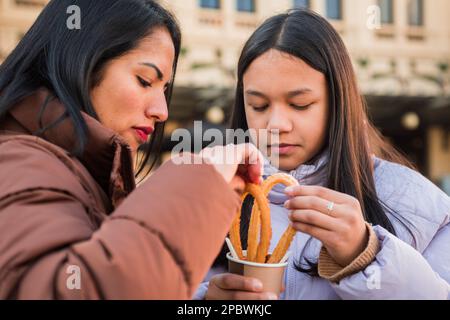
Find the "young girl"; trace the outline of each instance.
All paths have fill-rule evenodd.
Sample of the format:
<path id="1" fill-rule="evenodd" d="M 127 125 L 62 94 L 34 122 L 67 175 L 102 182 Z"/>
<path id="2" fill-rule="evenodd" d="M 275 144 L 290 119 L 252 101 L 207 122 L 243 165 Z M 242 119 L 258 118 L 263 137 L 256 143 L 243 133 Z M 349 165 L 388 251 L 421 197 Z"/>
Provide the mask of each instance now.
<path id="1" fill-rule="evenodd" d="M 238 81 L 232 128 L 278 130 L 280 143 L 268 146 L 269 153 L 279 155 L 279 169 L 266 164 L 265 176 L 279 171 L 288 172 L 299 181 L 300 187 L 285 188 L 279 185 L 269 194 L 273 233 L 270 251 L 275 245 L 290 222 L 298 232 L 290 247 L 291 255 L 284 281 L 285 289 L 280 298 L 290 299 L 448 299 L 450 290 L 450 199 L 426 178 L 407 166 L 405 162 L 393 148 L 384 143 L 368 120 L 365 106 L 358 89 L 350 58 L 339 35 L 325 19 L 309 11 L 297 10 L 268 19 L 260 26 L 245 45 L 238 65 Z M 196 298 L 217 299 L 265 299 L 278 298 L 262 290 L 260 281 L 222 272 L 214 276 L 197 291 Z"/>

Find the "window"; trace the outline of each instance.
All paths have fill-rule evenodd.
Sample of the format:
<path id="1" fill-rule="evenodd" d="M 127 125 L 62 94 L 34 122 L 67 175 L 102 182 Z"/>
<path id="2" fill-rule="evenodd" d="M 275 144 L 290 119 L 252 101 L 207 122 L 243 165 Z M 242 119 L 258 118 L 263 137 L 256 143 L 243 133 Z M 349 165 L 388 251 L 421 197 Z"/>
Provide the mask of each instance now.
<path id="1" fill-rule="evenodd" d="M 380 9 L 381 17 L 381 23 L 384 24 L 393 24 L 394 20 L 393 13 L 393 0 L 378 0 L 378 5 Z"/>
<path id="2" fill-rule="evenodd" d="M 414 26 L 423 26 L 424 24 L 423 12 L 424 12 L 423 4 L 423 0 L 409 0 L 408 3 L 408 19 L 409 25 Z"/>
<path id="3" fill-rule="evenodd" d="M 220 9 L 220 0 L 200 0 L 200 7 L 204 8 L 219 9 Z"/>
<path id="4" fill-rule="evenodd" d="M 294 8 L 309 8 L 310 6 L 310 0 L 294 0 Z"/>
<path id="5" fill-rule="evenodd" d="M 253 0 L 238 0 L 237 3 L 237 10 L 243 12 L 255 12 L 256 10 L 255 5 L 255 1 Z"/>
<path id="6" fill-rule="evenodd" d="M 338 20 L 342 19 L 342 5 L 341 0 L 326 0 L 326 12 L 327 18 L 332 19 Z"/>

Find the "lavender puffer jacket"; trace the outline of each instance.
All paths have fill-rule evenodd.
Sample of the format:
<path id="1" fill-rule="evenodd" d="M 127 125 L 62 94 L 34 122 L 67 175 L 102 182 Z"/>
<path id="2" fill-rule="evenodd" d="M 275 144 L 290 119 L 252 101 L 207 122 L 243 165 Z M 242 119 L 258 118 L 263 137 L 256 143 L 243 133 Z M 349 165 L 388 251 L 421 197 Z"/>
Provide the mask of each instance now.
<path id="1" fill-rule="evenodd" d="M 286 291 L 282 294 L 281 299 L 450 299 L 450 197 L 419 173 L 403 166 L 374 157 L 374 175 L 376 188 L 379 199 L 397 214 L 394 215 L 385 210 L 397 233 L 396 237 L 381 226 L 372 226 L 380 242 L 380 250 L 373 262 L 363 270 L 345 278 L 337 284 L 332 283 L 319 277 L 312 277 L 295 269 L 294 263 L 305 259 L 317 261 L 321 245 L 320 241 L 298 231 L 290 249 L 292 253 L 285 275 Z M 282 186 L 278 186 L 270 194 L 273 235 L 270 251 L 274 246 L 289 223 L 288 212 L 282 205 L 287 199 L 283 192 Z M 299 183 L 305 185 L 324 185 L 324 176 L 319 169 L 328 161 L 323 155 L 315 164 L 303 165 L 289 173 L 298 179 Z M 208 282 L 203 282 L 193 298 L 202 299 L 206 293 Z M 276 169 L 267 165 L 265 169 L 265 176 L 275 173 Z M 209 276 L 225 270 L 211 270 Z M 311 173 L 318 173 L 312 177 Z"/>

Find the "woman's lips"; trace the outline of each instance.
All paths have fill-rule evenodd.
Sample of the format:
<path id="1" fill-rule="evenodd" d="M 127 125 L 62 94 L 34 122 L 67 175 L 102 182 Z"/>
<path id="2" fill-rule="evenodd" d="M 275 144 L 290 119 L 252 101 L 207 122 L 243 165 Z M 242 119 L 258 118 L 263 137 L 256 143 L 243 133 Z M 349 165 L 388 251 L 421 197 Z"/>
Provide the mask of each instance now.
<path id="1" fill-rule="evenodd" d="M 153 133 L 154 129 L 151 127 L 133 127 L 138 137 L 141 141 L 143 143 L 147 142 L 149 135 L 151 135 Z"/>
<path id="2" fill-rule="evenodd" d="M 270 145 L 272 153 L 282 155 L 288 155 L 292 153 L 298 147 L 299 147 L 298 145 L 290 144 L 280 144 L 276 145 Z"/>

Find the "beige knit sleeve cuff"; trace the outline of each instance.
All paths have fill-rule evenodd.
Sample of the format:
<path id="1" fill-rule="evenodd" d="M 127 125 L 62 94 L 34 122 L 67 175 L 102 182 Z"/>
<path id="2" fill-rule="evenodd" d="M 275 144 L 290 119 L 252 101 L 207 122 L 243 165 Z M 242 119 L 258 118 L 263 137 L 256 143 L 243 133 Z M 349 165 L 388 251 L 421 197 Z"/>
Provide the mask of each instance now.
<path id="1" fill-rule="evenodd" d="M 328 253 L 326 249 L 323 246 L 320 252 L 318 264 L 318 270 L 319 276 L 332 282 L 337 283 L 344 278 L 365 269 L 374 259 L 379 250 L 379 241 L 371 225 L 366 223 L 369 233 L 369 238 L 368 243 L 364 251 L 348 265 L 345 267 L 340 266 Z"/>

